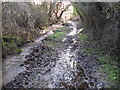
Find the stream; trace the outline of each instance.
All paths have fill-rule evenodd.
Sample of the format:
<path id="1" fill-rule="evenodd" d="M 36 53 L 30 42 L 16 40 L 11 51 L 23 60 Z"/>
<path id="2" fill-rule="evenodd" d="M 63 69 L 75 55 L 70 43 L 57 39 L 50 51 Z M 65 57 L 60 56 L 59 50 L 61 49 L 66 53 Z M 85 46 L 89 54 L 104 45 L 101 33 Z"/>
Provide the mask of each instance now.
<path id="1" fill-rule="evenodd" d="M 89 58 L 93 58 L 89 56 L 84 52 L 82 50 L 82 45 L 80 41 L 78 40 L 77 35 L 79 32 L 80 31 L 76 29 L 76 22 L 70 21 L 69 23 L 72 25 L 68 26 L 69 28 L 67 35 L 59 42 L 59 46 L 54 49 L 51 49 L 47 46 L 43 44 L 42 45 L 42 40 L 46 39 L 45 38 L 53 33 L 52 31 L 49 32 L 42 37 L 38 38 L 34 43 L 29 43 L 31 44 L 25 45 L 27 46 L 21 49 L 25 50 L 19 55 L 16 55 L 11 57 L 7 57 L 7 58 L 3 64 L 3 89 L 6 88 L 103 88 L 104 84 L 104 83 L 99 80 L 98 77 L 102 73 L 99 73 L 95 70 L 99 69 L 95 67 L 99 66 L 99 63 Z"/>

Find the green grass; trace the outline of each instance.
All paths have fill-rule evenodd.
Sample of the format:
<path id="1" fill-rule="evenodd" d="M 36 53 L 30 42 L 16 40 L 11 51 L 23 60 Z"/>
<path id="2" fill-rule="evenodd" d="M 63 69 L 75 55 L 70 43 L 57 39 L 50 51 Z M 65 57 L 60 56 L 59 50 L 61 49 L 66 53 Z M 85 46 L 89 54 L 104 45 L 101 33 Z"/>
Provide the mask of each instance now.
<path id="1" fill-rule="evenodd" d="M 108 78 L 106 78 L 106 80 L 114 83 L 118 83 L 120 80 L 119 76 L 120 78 L 120 76 L 118 64 L 116 61 L 116 57 L 113 56 L 103 55 L 103 53 L 100 47 L 99 45 L 98 47 L 98 45 L 94 43 L 89 41 L 89 39 L 87 35 L 83 33 L 79 33 L 81 34 L 78 34 L 78 39 L 79 37 L 80 41 L 86 45 L 88 46 L 85 48 L 84 47 L 84 51 L 88 53 L 88 55 L 93 54 L 95 54 L 97 59 L 98 59 L 98 60 L 102 65 L 103 70 L 106 74 L 107 72 Z"/>
<path id="2" fill-rule="evenodd" d="M 105 71 L 107 73 L 109 77 L 108 80 L 113 81 L 111 82 L 118 83 L 120 80 L 119 76 L 120 78 L 119 67 L 115 65 L 105 64 L 103 66 L 104 73 Z"/>
<path id="3" fill-rule="evenodd" d="M 23 52 L 23 49 L 16 49 L 17 52 L 20 53 L 18 52 Z"/>
<path id="4" fill-rule="evenodd" d="M 56 47 L 60 44 L 58 43 L 61 42 L 64 37 L 65 37 L 69 30 L 67 29 L 69 28 L 63 27 L 59 27 L 61 28 L 57 28 L 54 32 L 55 33 L 51 35 L 46 38 L 46 39 L 43 43 L 49 46 L 50 47 Z"/>
<path id="5" fill-rule="evenodd" d="M 97 58 L 100 63 L 102 64 L 103 70 L 106 74 L 107 73 L 109 78 L 107 78 L 107 80 L 112 81 L 114 83 L 116 83 L 120 81 L 120 78 L 118 77 L 120 77 L 118 63 L 112 59 L 114 58 L 106 55 L 101 55 L 103 56 L 98 56 Z"/>
<path id="6" fill-rule="evenodd" d="M 47 38 L 50 40 L 59 41 L 68 33 L 64 32 L 59 32 L 55 33 Z"/>
<path id="7" fill-rule="evenodd" d="M 88 38 L 86 34 L 80 33 L 78 34 L 78 38 L 79 38 L 81 42 L 87 42 L 87 40 Z"/>
<path id="8" fill-rule="evenodd" d="M 68 28 L 64 27 L 59 27 L 61 28 L 56 29 L 54 33 L 53 35 L 52 33 L 52 35 L 47 38 L 49 38 L 54 41 L 60 41 L 65 37 L 68 32 Z"/>
<path id="9" fill-rule="evenodd" d="M 67 32 L 68 34 L 67 28 L 63 27 L 56 29 L 54 33 L 55 34 L 51 34 L 53 35 L 47 37 L 47 40 L 53 41 L 57 41 L 55 42 L 60 41 L 66 36 Z"/>
<path id="10" fill-rule="evenodd" d="M 103 56 L 98 56 L 97 58 L 100 63 L 105 64 L 109 64 L 110 61 L 110 57 L 109 57 L 105 55 L 101 55 Z"/>

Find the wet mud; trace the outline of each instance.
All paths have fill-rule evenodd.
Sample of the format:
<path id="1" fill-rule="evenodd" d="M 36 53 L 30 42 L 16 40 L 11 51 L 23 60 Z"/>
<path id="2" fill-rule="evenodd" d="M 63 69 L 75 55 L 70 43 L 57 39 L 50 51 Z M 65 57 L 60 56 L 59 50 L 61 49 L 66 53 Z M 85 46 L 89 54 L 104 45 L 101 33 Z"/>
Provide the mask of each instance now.
<path id="1" fill-rule="evenodd" d="M 76 28 L 76 24 L 77 23 L 73 22 L 66 26 L 69 26 L 69 32 L 63 40 L 59 41 L 59 46 L 55 48 L 48 47 L 47 45 L 41 44 L 37 45 L 32 48 L 30 53 L 27 55 L 25 57 L 26 60 L 18 66 L 25 68 L 25 70 L 17 75 L 15 77 L 12 81 L 7 83 L 3 85 L 3 90 L 7 88 L 89 88 L 87 89 L 96 88 L 102 88 L 104 87 L 104 83 L 100 81 L 101 80 L 97 77 L 102 73 L 98 73 L 97 71 L 99 68 L 98 66 L 100 65 L 95 59 L 93 56 L 90 56 L 82 50 L 84 48 L 82 44 L 78 39 L 77 36 L 78 32 Z"/>

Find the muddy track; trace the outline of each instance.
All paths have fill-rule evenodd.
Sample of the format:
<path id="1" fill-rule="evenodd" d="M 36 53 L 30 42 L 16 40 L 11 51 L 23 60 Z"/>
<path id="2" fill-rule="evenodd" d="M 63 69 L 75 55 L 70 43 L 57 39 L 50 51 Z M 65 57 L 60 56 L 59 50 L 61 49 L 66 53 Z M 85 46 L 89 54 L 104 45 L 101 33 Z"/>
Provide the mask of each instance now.
<path id="1" fill-rule="evenodd" d="M 27 69 L 23 72 L 22 72 L 14 78 L 14 80 L 10 82 L 3 86 L 3 89 L 8 88 L 90 88 L 102 88 L 104 87 L 104 83 L 97 77 L 102 73 L 98 73 L 99 64 L 95 59 L 93 55 L 92 56 L 88 56 L 85 52 L 82 51 L 83 47 L 82 43 L 78 40 L 77 36 L 78 32 L 76 28 L 76 23 L 72 23 L 72 24 L 69 29 L 69 32 L 63 40 L 59 42 L 61 44 L 55 49 L 51 48 L 43 44 L 40 44 L 34 47 L 33 46 L 32 52 L 28 55 L 25 56 L 26 60 L 24 63 L 20 64 L 20 67 L 24 67 Z"/>

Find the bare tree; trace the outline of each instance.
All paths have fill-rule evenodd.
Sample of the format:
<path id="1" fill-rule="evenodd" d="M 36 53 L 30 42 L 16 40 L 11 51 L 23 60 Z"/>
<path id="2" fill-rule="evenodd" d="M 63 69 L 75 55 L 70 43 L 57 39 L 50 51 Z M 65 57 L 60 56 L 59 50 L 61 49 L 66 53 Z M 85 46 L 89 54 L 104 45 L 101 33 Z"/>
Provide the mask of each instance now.
<path id="1" fill-rule="evenodd" d="M 64 12 L 68 10 L 68 9 L 71 4 L 67 4 L 66 6 L 63 2 L 57 2 L 55 5 L 55 10 L 53 11 L 56 19 L 58 22 L 60 20 Z"/>

